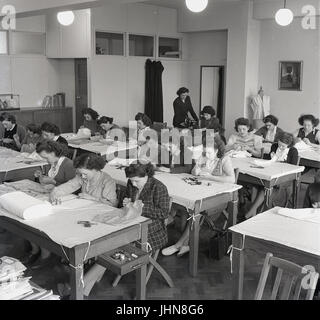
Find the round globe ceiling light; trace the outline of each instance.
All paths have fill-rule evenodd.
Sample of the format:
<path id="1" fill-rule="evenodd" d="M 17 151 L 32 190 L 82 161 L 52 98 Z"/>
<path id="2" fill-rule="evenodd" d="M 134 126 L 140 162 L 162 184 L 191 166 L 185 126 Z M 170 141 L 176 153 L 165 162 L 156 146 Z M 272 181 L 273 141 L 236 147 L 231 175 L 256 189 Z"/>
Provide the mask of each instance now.
<path id="1" fill-rule="evenodd" d="M 57 18 L 60 24 L 66 26 L 67 26 L 71 25 L 74 21 L 75 17 L 73 12 L 71 11 L 63 11 L 65 12 L 60 12 L 57 14 Z"/>
<path id="2" fill-rule="evenodd" d="M 278 10 L 275 16 L 275 19 L 277 23 L 281 26 L 287 26 L 291 24 L 294 18 L 293 12 L 289 9 L 285 8 L 281 8 L 283 9 Z"/>
<path id="3" fill-rule="evenodd" d="M 208 0 L 186 0 L 186 5 L 189 10 L 196 13 L 203 12 L 201 11 L 205 10 L 208 4 Z"/>

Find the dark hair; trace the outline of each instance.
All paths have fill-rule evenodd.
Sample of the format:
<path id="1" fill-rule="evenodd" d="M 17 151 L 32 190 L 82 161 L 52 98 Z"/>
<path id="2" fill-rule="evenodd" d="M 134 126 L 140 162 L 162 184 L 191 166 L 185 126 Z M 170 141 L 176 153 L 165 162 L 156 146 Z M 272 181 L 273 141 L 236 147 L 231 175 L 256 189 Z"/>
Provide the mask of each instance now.
<path id="1" fill-rule="evenodd" d="M 2 122 L 3 121 L 5 117 L 8 113 L 4 112 L 3 111 L 0 115 L 0 121 Z"/>
<path id="2" fill-rule="evenodd" d="M 54 153 L 56 157 L 60 157 L 64 155 L 66 155 L 66 151 L 64 147 L 60 143 L 53 141 L 41 141 L 43 142 L 39 142 L 36 147 L 36 151 L 38 154 L 44 151 L 44 152 L 49 153 Z"/>
<path id="3" fill-rule="evenodd" d="M 304 125 L 304 121 L 306 120 L 311 121 L 314 127 L 317 127 L 319 124 L 319 119 L 315 118 L 313 115 L 309 114 L 305 115 L 301 115 L 298 120 L 299 124 L 302 126 Z"/>
<path id="4" fill-rule="evenodd" d="M 283 132 L 279 134 L 279 141 L 286 144 L 287 145 L 289 146 L 287 147 L 292 147 L 294 143 L 294 136 L 292 134 L 285 132 Z"/>
<path id="5" fill-rule="evenodd" d="M 84 116 L 85 114 L 89 114 L 92 118 L 93 120 L 97 120 L 99 118 L 99 114 L 94 110 L 91 108 L 86 108 L 82 110 L 82 115 Z"/>
<path id="6" fill-rule="evenodd" d="M 154 176 L 154 168 L 152 164 L 151 163 L 147 163 L 135 162 L 137 163 L 133 163 L 128 167 L 126 167 L 125 172 L 127 178 L 140 177 L 144 177 L 148 176 L 149 178 Z"/>
<path id="7" fill-rule="evenodd" d="M 26 127 L 27 130 L 30 131 L 35 134 L 41 135 L 41 129 L 38 125 L 31 123 L 33 124 L 28 124 Z"/>
<path id="8" fill-rule="evenodd" d="M 205 133 L 202 138 L 203 149 L 204 148 L 208 147 L 212 147 L 216 150 L 218 150 L 217 155 L 217 156 L 220 160 L 225 154 L 225 144 L 219 135 L 215 135 L 214 137 L 207 137 L 207 135 Z"/>
<path id="9" fill-rule="evenodd" d="M 185 87 L 181 87 L 177 92 L 176 94 L 179 96 L 182 94 L 187 93 L 189 93 L 189 89 Z"/>
<path id="10" fill-rule="evenodd" d="M 97 122 L 98 126 L 99 125 L 103 124 L 108 123 L 112 124 L 113 122 L 113 118 L 108 117 L 104 116 L 102 116 Z"/>
<path id="11" fill-rule="evenodd" d="M 266 116 L 263 120 L 263 121 L 266 125 L 266 123 L 271 123 L 276 126 L 277 124 L 278 126 L 279 119 L 276 117 L 272 115 L 270 115 Z"/>
<path id="12" fill-rule="evenodd" d="M 238 126 L 243 125 L 243 126 L 247 126 L 249 129 L 249 131 L 252 131 L 251 125 L 250 124 L 249 119 L 245 118 L 237 118 L 239 119 L 235 120 L 235 129 L 238 133 Z"/>
<path id="13" fill-rule="evenodd" d="M 75 159 L 74 162 L 74 167 L 77 169 L 81 168 L 89 170 L 95 170 L 100 171 L 105 167 L 106 163 L 106 162 L 101 156 L 94 154 L 83 154 Z"/>
<path id="14" fill-rule="evenodd" d="M 210 114 L 213 118 L 216 114 L 216 113 L 213 107 L 211 106 L 205 106 L 201 112 L 201 116 L 202 115 L 205 113 Z"/>
<path id="15" fill-rule="evenodd" d="M 0 121 L 9 121 L 14 124 L 16 124 L 16 117 L 13 115 L 7 113 L 3 113 L 2 116 L 3 119 Z"/>
<path id="16" fill-rule="evenodd" d="M 138 113 L 135 117 L 135 121 L 137 121 L 141 120 L 143 122 L 146 127 L 148 127 L 152 125 L 152 122 L 150 118 L 146 115 L 142 113 Z"/>
<path id="17" fill-rule="evenodd" d="M 43 132 L 47 132 L 52 133 L 56 136 L 60 135 L 60 131 L 59 127 L 52 123 L 46 122 L 44 122 L 41 126 L 41 131 Z"/>

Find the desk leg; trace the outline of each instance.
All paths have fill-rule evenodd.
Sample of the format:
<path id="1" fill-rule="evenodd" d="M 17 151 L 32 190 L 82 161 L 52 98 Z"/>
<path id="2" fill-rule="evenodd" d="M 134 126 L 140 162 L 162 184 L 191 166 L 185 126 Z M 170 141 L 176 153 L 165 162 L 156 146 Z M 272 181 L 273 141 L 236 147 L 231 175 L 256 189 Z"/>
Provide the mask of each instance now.
<path id="1" fill-rule="evenodd" d="M 273 189 L 273 187 L 268 187 L 270 188 L 265 188 L 265 202 L 268 209 L 271 209 L 272 208 L 271 197 Z"/>
<path id="2" fill-rule="evenodd" d="M 82 275 L 83 271 L 83 268 L 79 268 L 76 269 L 72 267 L 70 267 L 70 272 L 71 270 L 70 276 L 71 296 L 71 300 L 83 300 L 83 286 L 81 280 Z M 74 266 L 81 266 L 83 267 L 83 251 L 76 248 L 75 248 L 70 251 L 70 264 Z"/>
<path id="3" fill-rule="evenodd" d="M 238 191 L 235 191 L 232 196 L 232 202 L 231 200 L 228 204 L 227 210 L 229 215 L 228 216 L 228 225 L 229 227 L 233 226 L 237 224 L 238 208 Z"/>
<path id="4" fill-rule="evenodd" d="M 233 248 L 232 255 L 232 280 L 233 284 L 232 291 L 232 299 L 235 300 L 242 300 L 243 292 L 244 270 L 244 253 L 242 249 L 241 251 Z M 233 233 L 232 242 L 233 240 L 233 247 L 236 248 L 242 248 L 242 244 L 243 240 L 242 235 L 237 233 Z"/>
<path id="5" fill-rule="evenodd" d="M 190 244 L 189 265 L 189 271 L 191 276 L 194 277 L 197 275 L 199 246 L 199 242 L 200 220 L 201 217 L 200 212 L 200 204 L 198 203 L 197 202 L 194 210 L 194 214 L 195 214 L 194 220 L 191 219 L 189 223 L 190 233 L 190 238 L 189 242 Z"/>
<path id="6" fill-rule="evenodd" d="M 301 178 L 301 174 L 300 173 L 296 176 L 298 177 L 294 180 L 293 181 L 293 195 L 292 193 L 293 199 L 293 208 L 295 209 L 297 208 L 298 196 L 299 187 Z"/>
<path id="7" fill-rule="evenodd" d="M 146 283 L 147 269 L 147 265 L 144 265 L 136 271 L 136 296 L 137 300 L 146 300 Z M 140 240 L 142 245 L 141 248 L 142 250 L 147 251 L 146 248 L 147 239 L 148 231 L 148 226 L 142 223 L 141 228 L 141 240 Z"/>
<path id="8" fill-rule="evenodd" d="M 75 149 L 74 150 L 72 160 L 74 161 L 75 160 L 77 156 L 77 151 L 79 150 Z"/>

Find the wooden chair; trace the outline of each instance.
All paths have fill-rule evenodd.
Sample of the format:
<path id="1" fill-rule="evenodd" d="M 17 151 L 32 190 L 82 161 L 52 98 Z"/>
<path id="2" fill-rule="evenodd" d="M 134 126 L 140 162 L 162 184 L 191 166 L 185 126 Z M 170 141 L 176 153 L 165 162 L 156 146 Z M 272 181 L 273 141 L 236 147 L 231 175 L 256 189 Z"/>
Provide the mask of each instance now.
<path id="1" fill-rule="evenodd" d="M 157 261 L 158 257 L 159 257 L 160 249 L 158 249 L 150 255 L 149 259 L 149 263 L 147 271 L 146 280 L 146 284 L 147 284 L 151 276 L 154 269 L 156 269 L 161 275 L 165 280 L 170 288 L 174 288 L 174 284 L 172 279 L 164 269 Z M 113 282 L 111 286 L 116 287 L 117 286 L 122 277 L 121 276 L 117 276 Z M 172 199 L 170 199 L 170 203 L 169 212 L 171 211 L 172 205 Z M 165 222 L 167 226 L 167 219 Z"/>
<path id="2" fill-rule="evenodd" d="M 281 300 L 299 300 L 300 296 L 302 290 L 306 291 L 305 300 L 312 300 L 313 298 L 319 275 L 317 272 L 308 269 L 286 260 L 275 257 L 270 253 L 267 253 L 264 263 L 259 282 L 255 296 L 255 300 L 262 300 L 266 285 L 268 276 L 271 268 L 277 269 L 277 271 L 271 294 L 271 300 L 275 300 L 278 298 Z M 279 291 L 281 285 L 281 293 Z"/>

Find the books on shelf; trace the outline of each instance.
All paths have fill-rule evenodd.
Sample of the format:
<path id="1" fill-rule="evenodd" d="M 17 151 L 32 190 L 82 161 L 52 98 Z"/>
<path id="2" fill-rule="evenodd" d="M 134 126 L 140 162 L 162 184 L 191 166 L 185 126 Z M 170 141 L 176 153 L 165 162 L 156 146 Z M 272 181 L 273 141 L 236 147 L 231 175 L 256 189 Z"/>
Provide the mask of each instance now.
<path id="1" fill-rule="evenodd" d="M 30 281 L 32 277 L 24 277 L 24 273 L 26 268 L 20 261 L 14 258 L 8 257 L 4 257 L 0 258 L 0 300 L 59 300 L 61 297 L 54 295 L 52 291 L 43 289 L 38 286 Z"/>

